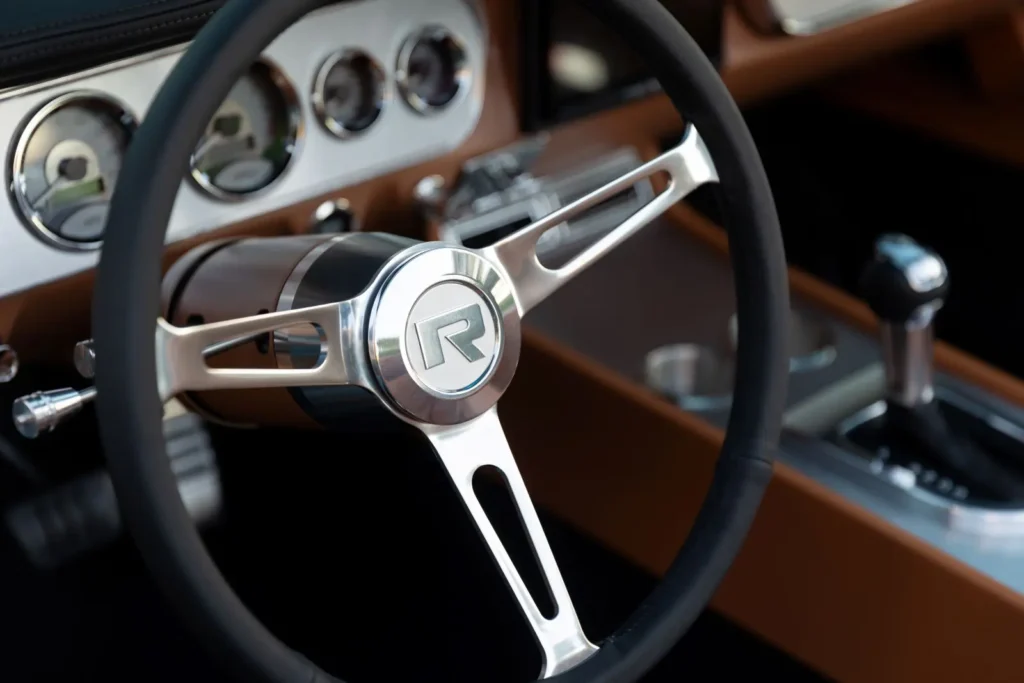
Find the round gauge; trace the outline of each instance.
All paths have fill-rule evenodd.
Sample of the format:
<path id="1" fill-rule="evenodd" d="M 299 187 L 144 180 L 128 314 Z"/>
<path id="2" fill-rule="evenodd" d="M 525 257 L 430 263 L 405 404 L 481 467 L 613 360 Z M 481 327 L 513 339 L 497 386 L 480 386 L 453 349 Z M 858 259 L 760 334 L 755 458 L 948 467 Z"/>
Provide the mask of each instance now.
<path id="1" fill-rule="evenodd" d="M 409 37 L 400 51 L 396 77 L 399 88 L 406 102 L 417 112 L 425 114 L 432 113 L 450 104 L 460 92 L 468 88 L 470 73 L 466 52 L 461 42 L 443 27 L 427 27 Z"/>
<path id="2" fill-rule="evenodd" d="M 75 92 L 60 96 L 45 105 L 33 115 L 25 125 L 14 152 L 10 169 L 10 189 L 22 217 L 35 234 L 51 244 L 69 249 L 84 250 L 98 248 L 103 236 L 109 204 L 126 151 L 137 125 L 136 119 L 123 104 L 104 94 L 91 92 Z"/>
<path id="3" fill-rule="evenodd" d="M 193 179 L 205 191 L 218 199 L 240 199 L 267 188 L 282 175 L 293 157 L 301 131 L 301 115 L 294 90 L 280 71 L 263 60 L 255 63 L 232 89 L 209 123 L 192 156 L 191 165 Z"/>
<path id="4" fill-rule="evenodd" d="M 331 55 L 321 67 L 315 80 L 312 97 L 314 108 L 324 126 L 333 134 L 343 139 L 366 131 L 377 121 L 383 109 L 386 93 L 385 75 L 381 66 L 366 53 L 355 50 L 345 50 Z"/>

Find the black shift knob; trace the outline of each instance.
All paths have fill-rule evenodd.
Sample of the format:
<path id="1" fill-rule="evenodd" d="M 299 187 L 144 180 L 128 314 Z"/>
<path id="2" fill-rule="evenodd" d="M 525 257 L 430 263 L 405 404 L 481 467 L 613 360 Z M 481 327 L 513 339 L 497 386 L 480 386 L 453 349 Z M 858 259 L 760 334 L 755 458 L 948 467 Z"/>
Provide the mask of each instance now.
<path id="1" fill-rule="evenodd" d="M 949 288 L 948 272 L 944 261 L 934 252 L 923 247 L 909 237 L 902 235 L 884 235 L 876 241 L 874 257 L 865 269 L 861 279 L 861 292 L 867 303 L 882 321 L 898 325 L 927 324 L 943 304 Z"/>

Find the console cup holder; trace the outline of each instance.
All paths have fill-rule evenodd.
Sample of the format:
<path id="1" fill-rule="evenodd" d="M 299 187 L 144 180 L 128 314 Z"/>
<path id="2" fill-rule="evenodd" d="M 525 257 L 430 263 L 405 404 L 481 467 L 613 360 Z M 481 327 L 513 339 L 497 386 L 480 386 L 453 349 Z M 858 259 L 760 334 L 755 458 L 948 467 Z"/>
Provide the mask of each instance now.
<path id="1" fill-rule="evenodd" d="M 822 318 L 812 313 L 791 309 L 789 324 L 789 337 L 790 373 L 804 373 L 823 369 L 828 367 L 837 359 L 837 335 L 834 327 Z M 738 328 L 736 314 L 729 321 L 729 344 L 735 353 Z"/>
<path id="2" fill-rule="evenodd" d="M 682 343 L 663 346 L 650 351 L 645 358 L 645 379 L 648 387 L 675 403 L 682 409 L 695 412 L 704 412 L 728 408 L 731 404 L 735 366 L 733 358 L 713 347 Z"/>

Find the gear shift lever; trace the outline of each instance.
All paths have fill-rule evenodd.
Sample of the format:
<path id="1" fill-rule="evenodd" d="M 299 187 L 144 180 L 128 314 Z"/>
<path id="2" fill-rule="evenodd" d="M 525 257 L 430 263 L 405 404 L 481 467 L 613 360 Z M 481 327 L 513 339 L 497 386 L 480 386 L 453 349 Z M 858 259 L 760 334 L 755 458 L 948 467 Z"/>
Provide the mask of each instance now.
<path id="1" fill-rule="evenodd" d="M 921 246 L 909 237 L 902 235 L 885 235 L 876 242 L 874 258 L 863 274 L 861 285 L 864 297 L 881 321 L 881 341 L 889 401 L 910 408 L 931 402 L 934 397 L 933 366 L 934 317 L 943 305 L 949 286 L 948 272 L 944 262 L 937 254 Z"/>
<path id="2" fill-rule="evenodd" d="M 959 421 L 950 421 L 949 408 L 936 398 L 933 383 L 934 318 L 943 305 L 949 288 L 947 267 L 938 255 L 904 235 L 885 235 L 876 241 L 874 258 L 865 269 L 861 281 L 863 296 L 880 320 L 880 338 L 886 375 L 887 407 L 883 416 L 850 432 L 846 438 L 872 452 L 881 454 L 897 463 L 930 470 L 972 490 L 983 490 L 1004 500 L 1024 500 L 1024 476 L 1018 467 L 998 456 L 977 439 L 992 430 L 986 423 L 967 428 Z"/>

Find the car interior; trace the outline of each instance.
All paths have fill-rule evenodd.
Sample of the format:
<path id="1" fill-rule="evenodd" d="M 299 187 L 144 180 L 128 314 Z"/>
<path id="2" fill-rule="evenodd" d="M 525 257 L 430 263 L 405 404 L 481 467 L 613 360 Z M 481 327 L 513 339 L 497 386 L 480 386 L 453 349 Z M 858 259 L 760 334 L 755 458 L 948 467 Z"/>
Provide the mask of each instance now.
<path id="1" fill-rule="evenodd" d="M 36 0 L 0 8 L 0 134 L 6 141 L 0 249 L 0 681 L 327 683 L 413 680 L 513 683 L 543 679 L 579 683 L 755 680 L 996 683 L 1017 682 L 1024 621 L 1024 364 L 1017 339 L 1024 289 L 1011 239 L 1024 214 L 1024 6 L 1013 0 Z"/>

